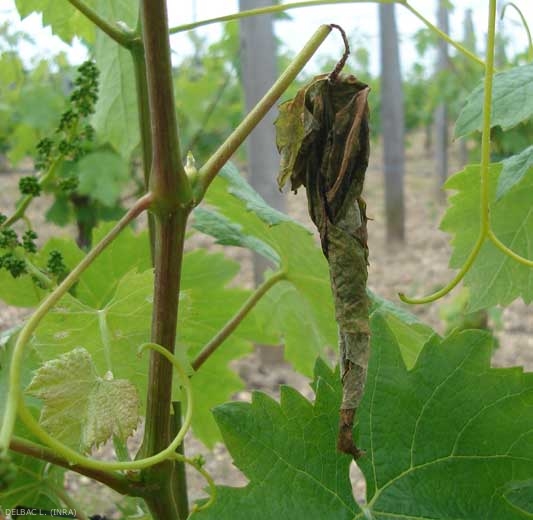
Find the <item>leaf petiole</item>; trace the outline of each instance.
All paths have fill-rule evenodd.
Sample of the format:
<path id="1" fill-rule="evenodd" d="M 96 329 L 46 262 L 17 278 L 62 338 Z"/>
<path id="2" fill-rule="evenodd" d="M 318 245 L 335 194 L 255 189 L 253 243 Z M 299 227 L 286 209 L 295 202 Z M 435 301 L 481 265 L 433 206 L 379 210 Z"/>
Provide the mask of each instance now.
<path id="1" fill-rule="evenodd" d="M 124 48 L 129 48 L 136 37 L 135 33 L 130 33 L 120 29 L 111 24 L 101 17 L 91 7 L 81 0 L 68 0 L 69 3 L 89 19 L 94 24 L 112 39 Z"/>

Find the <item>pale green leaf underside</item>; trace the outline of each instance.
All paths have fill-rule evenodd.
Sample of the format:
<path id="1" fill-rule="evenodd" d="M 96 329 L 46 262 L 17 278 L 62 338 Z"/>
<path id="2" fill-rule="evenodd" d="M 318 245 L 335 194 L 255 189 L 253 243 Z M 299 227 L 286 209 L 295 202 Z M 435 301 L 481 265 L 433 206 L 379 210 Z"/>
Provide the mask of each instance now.
<path id="1" fill-rule="evenodd" d="M 482 247 L 478 257 L 464 279 L 470 290 L 470 311 L 497 305 L 505 306 L 520 296 L 527 304 L 533 300 L 533 270 L 516 262 L 498 250 L 488 239 Z M 527 258 L 533 258 L 533 215 L 530 208 L 530 203 L 533 186 L 533 176 L 527 176 L 501 199 L 495 201 L 495 192 L 501 170 L 501 164 L 492 164 L 490 170 L 490 217 L 493 229 L 497 237 L 506 245 L 519 254 Z M 441 223 L 441 229 L 452 234 L 453 252 L 450 261 L 450 267 L 457 268 L 462 266 L 478 237 L 480 226 L 480 196 L 479 165 L 471 165 L 448 180 L 445 188 L 458 191 L 449 197 L 450 204 Z"/>
<path id="2" fill-rule="evenodd" d="M 113 436 L 125 441 L 137 426 L 139 418 L 139 402 L 137 392 L 133 384 L 125 380 L 103 378 L 98 376 L 89 352 L 82 348 L 77 348 L 55 359 L 46 362 L 37 371 L 26 391 L 30 395 L 41 399 L 43 403 L 40 419 L 41 426 L 59 440 L 74 448 L 86 451 L 103 443 Z"/>
<path id="3" fill-rule="evenodd" d="M 504 130 L 511 128 L 533 116 L 533 63 L 495 74 L 493 81 L 492 108 L 491 126 L 499 126 Z M 481 83 L 468 97 L 456 123 L 455 136 L 462 137 L 476 130 L 481 131 L 482 125 L 483 93 L 484 87 Z"/>
<path id="4" fill-rule="evenodd" d="M 335 347 L 337 340 L 337 328 L 335 323 L 328 268 L 321 251 L 312 236 L 307 230 L 284 214 L 270 207 L 250 186 L 232 165 L 227 164 L 206 193 L 206 201 L 213 210 L 209 210 L 209 219 L 217 221 L 217 226 L 211 227 L 204 225 L 205 212 L 200 214 L 200 229 L 212 235 L 222 243 L 251 248 L 272 262 L 274 268 L 286 270 L 286 281 L 275 285 L 259 303 L 251 316 L 263 315 L 267 321 L 266 329 L 277 335 L 277 342 L 285 343 L 285 356 L 297 370 L 307 375 L 311 374 L 315 357 L 324 353 L 326 347 Z"/>

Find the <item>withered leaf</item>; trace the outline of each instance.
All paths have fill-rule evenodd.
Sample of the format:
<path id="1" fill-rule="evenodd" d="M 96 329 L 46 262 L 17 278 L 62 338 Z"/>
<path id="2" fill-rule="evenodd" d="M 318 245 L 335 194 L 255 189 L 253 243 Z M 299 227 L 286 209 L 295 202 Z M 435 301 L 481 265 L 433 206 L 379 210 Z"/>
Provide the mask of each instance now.
<path id="1" fill-rule="evenodd" d="M 331 284 L 339 329 L 339 343 L 343 388 L 343 402 L 341 406 L 341 423 L 339 433 L 339 448 L 357 458 L 361 453 L 353 443 L 352 434 L 353 416 L 362 396 L 369 354 L 369 308 L 366 290 L 368 257 L 366 204 L 362 198 L 363 184 L 369 156 L 368 94 L 370 88 L 353 76 L 339 76 L 334 82 L 328 74 L 316 77 L 298 92 L 294 99 L 281 105 L 280 114 L 276 122 L 277 143 L 281 156 L 281 166 L 278 182 L 281 189 L 290 177 L 291 189 L 295 191 L 302 185 L 306 188 L 309 213 L 319 232 L 323 251 L 329 263 Z"/>

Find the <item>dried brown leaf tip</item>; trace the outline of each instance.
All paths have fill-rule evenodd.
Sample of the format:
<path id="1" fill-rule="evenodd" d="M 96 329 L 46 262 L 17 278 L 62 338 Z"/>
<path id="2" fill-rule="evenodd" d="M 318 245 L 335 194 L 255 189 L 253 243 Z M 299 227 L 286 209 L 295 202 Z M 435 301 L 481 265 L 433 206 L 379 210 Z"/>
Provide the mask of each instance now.
<path id="1" fill-rule="evenodd" d="M 301 185 L 306 188 L 309 213 L 319 232 L 323 251 L 329 263 L 331 285 L 339 330 L 339 344 L 343 394 L 340 417 L 338 449 L 357 458 L 364 453 L 355 446 L 352 435 L 355 413 L 362 396 L 368 363 L 370 334 L 366 288 L 368 256 L 366 204 L 362 198 L 363 184 L 369 156 L 369 129 L 368 86 L 353 76 L 341 76 L 336 67 L 333 73 L 316 77 L 298 92 L 294 99 L 282 104 L 276 124 L 277 144 L 281 157 L 281 163 L 278 184 L 281 189 L 290 179 L 291 189 L 295 192 Z"/>

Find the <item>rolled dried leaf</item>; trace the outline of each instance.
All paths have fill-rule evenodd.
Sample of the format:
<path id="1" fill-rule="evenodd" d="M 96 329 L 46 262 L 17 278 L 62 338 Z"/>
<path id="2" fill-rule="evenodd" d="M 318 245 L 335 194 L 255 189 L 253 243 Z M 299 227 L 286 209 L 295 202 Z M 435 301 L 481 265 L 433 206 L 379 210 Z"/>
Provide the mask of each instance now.
<path id="1" fill-rule="evenodd" d="M 282 158 L 281 172 L 278 181 L 281 189 L 290 177 L 292 189 L 296 191 L 302 185 L 306 187 L 309 213 L 319 232 L 323 251 L 329 263 L 330 278 L 339 330 L 339 343 L 343 396 L 341 408 L 338 448 L 356 458 L 363 453 L 353 444 L 352 431 L 355 414 L 363 393 L 369 355 L 369 308 L 366 290 L 368 257 L 366 204 L 361 197 L 369 155 L 368 95 L 369 87 L 352 76 L 340 76 L 333 83 L 326 75 L 316 77 L 311 83 L 299 91 L 295 99 L 282 105 L 276 125 L 278 138 L 277 142 Z"/>

